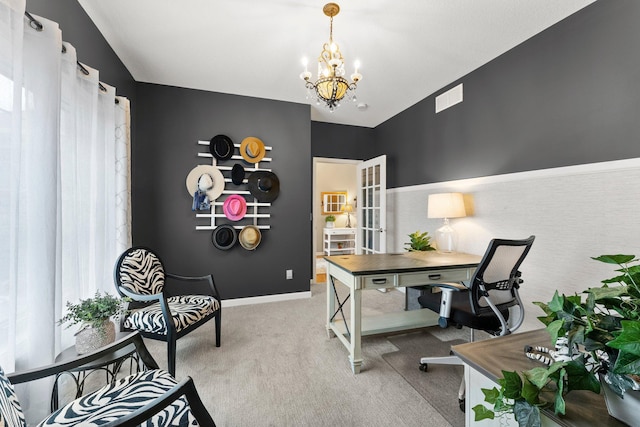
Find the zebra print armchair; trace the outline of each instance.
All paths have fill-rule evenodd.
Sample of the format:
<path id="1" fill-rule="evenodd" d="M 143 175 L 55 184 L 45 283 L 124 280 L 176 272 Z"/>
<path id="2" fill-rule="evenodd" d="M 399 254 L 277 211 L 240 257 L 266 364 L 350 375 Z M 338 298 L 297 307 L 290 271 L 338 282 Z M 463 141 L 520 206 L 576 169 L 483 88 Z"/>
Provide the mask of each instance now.
<path id="1" fill-rule="evenodd" d="M 211 319 L 215 319 L 216 347 L 220 347 L 221 323 L 221 300 L 212 275 L 193 277 L 176 275 L 165 272 L 164 266 L 159 256 L 150 249 L 143 247 L 134 247 L 125 251 L 118 259 L 115 266 L 114 277 L 116 289 L 121 296 L 131 298 L 128 314 L 122 318 L 121 329 L 138 330 L 144 337 L 167 342 L 168 360 L 168 372 L 175 376 L 176 340 L 197 328 Z M 174 295 L 169 295 L 166 291 L 165 283 L 167 278 L 192 284 L 196 282 L 204 283 L 207 294 L 198 294 L 191 285 L 181 286 L 171 290 Z"/>
<path id="2" fill-rule="evenodd" d="M 139 333 L 133 333 L 105 347 L 67 362 L 63 362 L 28 371 L 6 375 L 0 366 L 0 425 L 10 427 L 26 427 L 25 417 L 13 386 L 74 370 L 101 358 L 133 343 L 141 362 L 141 370 L 137 373 L 120 378 L 90 394 L 77 398 L 45 418 L 37 426 L 85 426 L 89 425 L 130 426 L 181 426 L 185 425 L 215 426 L 214 422 L 201 400 L 192 379 L 188 377 L 178 383 L 168 372 L 159 369 L 155 361 L 148 352 Z"/>

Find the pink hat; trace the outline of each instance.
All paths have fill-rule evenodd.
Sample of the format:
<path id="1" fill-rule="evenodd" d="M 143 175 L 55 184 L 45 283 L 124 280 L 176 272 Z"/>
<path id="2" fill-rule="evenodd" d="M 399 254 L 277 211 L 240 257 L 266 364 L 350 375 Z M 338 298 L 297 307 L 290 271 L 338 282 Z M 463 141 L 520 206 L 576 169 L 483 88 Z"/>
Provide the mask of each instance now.
<path id="1" fill-rule="evenodd" d="M 233 221 L 237 221 L 241 219 L 245 216 L 247 208 L 246 204 L 246 200 L 241 195 L 234 194 L 227 197 L 223 204 L 223 212 L 227 218 Z"/>

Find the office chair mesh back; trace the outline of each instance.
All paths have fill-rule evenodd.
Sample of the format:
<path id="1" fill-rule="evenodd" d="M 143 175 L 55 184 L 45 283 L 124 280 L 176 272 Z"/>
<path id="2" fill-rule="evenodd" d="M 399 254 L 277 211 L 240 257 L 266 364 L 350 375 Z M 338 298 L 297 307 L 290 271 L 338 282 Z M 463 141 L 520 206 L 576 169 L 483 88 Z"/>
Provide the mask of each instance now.
<path id="1" fill-rule="evenodd" d="M 143 248 L 132 248 L 125 252 L 116 266 L 116 280 L 117 286 L 121 286 L 129 291 L 142 295 L 152 295 L 162 293 L 164 287 L 165 277 L 165 273 L 163 265 L 159 257 L 149 249 Z"/>
<path id="2" fill-rule="evenodd" d="M 492 241 L 482 262 L 475 274 L 472 282 L 471 305 L 475 314 L 480 314 L 491 310 L 485 299 L 481 286 L 487 291 L 492 302 L 501 310 L 505 309 L 518 303 L 516 296 L 517 288 L 520 282 L 520 274 L 518 269 L 526 256 L 533 242 L 533 236 L 528 239 L 513 241 L 507 241 L 496 239 Z"/>

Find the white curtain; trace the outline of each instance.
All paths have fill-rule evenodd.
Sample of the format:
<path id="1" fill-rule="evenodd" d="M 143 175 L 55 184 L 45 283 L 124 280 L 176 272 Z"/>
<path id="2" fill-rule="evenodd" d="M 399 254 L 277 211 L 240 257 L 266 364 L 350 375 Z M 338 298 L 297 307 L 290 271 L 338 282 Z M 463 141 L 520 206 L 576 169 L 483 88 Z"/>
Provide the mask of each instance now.
<path id="1" fill-rule="evenodd" d="M 49 364 L 60 351 L 73 343 L 73 330 L 64 330 L 55 324 L 64 311 L 65 303 L 92 296 L 97 290 L 115 293 L 112 276 L 113 265 L 119 253 L 130 246 L 129 121 L 129 104 L 125 98 L 116 97 L 114 88 L 99 82 L 98 70 L 77 63 L 76 51 L 70 44 L 62 42 L 62 33 L 55 22 L 36 16 L 43 30 L 35 30 L 24 16 L 25 0 L 0 0 L 0 136 L 0 306 L 0 364 L 6 372 Z M 28 416 L 38 418 L 38 409 L 47 410 L 50 393 L 50 387 L 21 387 L 19 394 Z"/>

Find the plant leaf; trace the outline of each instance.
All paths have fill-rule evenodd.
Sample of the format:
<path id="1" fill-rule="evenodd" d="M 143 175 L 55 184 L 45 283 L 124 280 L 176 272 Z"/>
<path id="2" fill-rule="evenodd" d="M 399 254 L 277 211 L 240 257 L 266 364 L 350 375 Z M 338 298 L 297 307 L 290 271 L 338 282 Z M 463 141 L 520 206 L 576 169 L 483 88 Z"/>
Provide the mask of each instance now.
<path id="1" fill-rule="evenodd" d="M 530 404 L 524 400 L 519 400 L 515 402 L 514 411 L 514 415 L 520 427 L 540 427 L 541 425 L 540 412 L 538 407 Z"/>
<path id="2" fill-rule="evenodd" d="M 480 421 L 486 419 L 493 419 L 496 417 L 495 416 L 494 412 L 488 409 L 484 406 L 482 404 L 478 404 L 472 408 L 475 414 L 475 421 Z"/>
<path id="3" fill-rule="evenodd" d="M 494 404 L 495 404 L 498 399 L 500 394 L 498 389 L 494 387 L 494 388 L 490 389 L 486 389 L 482 388 L 481 389 L 484 395 L 484 399 L 487 403 Z"/>
<path id="4" fill-rule="evenodd" d="M 560 331 L 562 331 L 565 323 L 564 319 L 559 319 L 561 320 L 556 320 L 547 325 L 546 329 L 549 333 L 551 337 L 551 342 L 554 343 L 557 341 L 559 334 L 560 336 Z M 564 332 L 561 334 L 564 335 Z"/>
<path id="5" fill-rule="evenodd" d="M 597 377 L 592 373 L 587 370 L 584 364 L 584 359 L 580 358 L 580 359 L 567 362 L 563 369 L 567 378 L 566 392 L 574 390 L 587 390 L 596 393 L 600 393 L 600 383 Z"/>
<path id="6" fill-rule="evenodd" d="M 623 255 L 619 254 L 617 255 L 602 255 L 598 257 L 592 257 L 592 259 L 606 263 L 613 264 L 619 264 L 617 265 L 625 264 L 634 260 L 636 255 Z"/>
<path id="7" fill-rule="evenodd" d="M 499 380 L 499 382 L 503 389 L 503 396 L 510 399 L 517 399 L 521 396 L 522 380 L 517 372 L 511 372 L 502 370 L 503 378 Z"/>
<path id="8" fill-rule="evenodd" d="M 625 351 L 640 357 L 640 321 L 628 320 L 621 320 L 622 330 L 620 334 L 613 340 L 607 343 L 609 347 Z"/>

